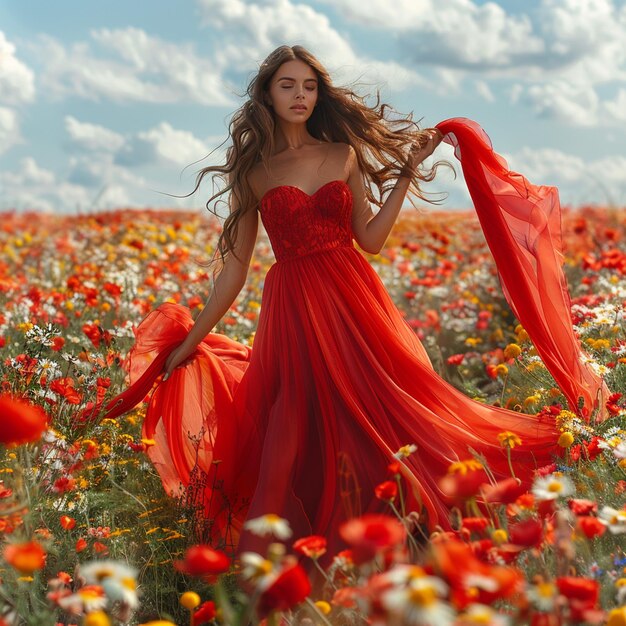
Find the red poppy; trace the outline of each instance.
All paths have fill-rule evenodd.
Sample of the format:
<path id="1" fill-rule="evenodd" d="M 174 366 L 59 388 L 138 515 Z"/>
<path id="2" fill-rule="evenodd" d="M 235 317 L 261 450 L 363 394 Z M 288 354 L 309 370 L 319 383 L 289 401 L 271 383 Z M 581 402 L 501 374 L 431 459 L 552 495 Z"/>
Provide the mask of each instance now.
<path id="1" fill-rule="evenodd" d="M 216 607 L 214 601 L 206 601 L 202 604 L 201 604 L 193 614 L 193 626 L 201 626 L 210 622 L 213 621 L 216 616 Z"/>
<path id="2" fill-rule="evenodd" d="M 386 481 L 379 484 L 375 489 L 375 494 L 378 499 L 388 501 L 393 501 L 396 497 L 398 493 L 398 484 L 394 481 Z"/>
<path id="3" fill-rule="evenodd" d="M 184 560 L 178 560 L 174 562 L 174 567 L 181 572 L 191 576 L 203 576 L 219 574 L 228 570 L 230 566 L 230 562 L 227 556 L 222 552 L 218 551 L 207 545 L 203 544 L 198 544 L 187 549 Z"/>
<path id="4" fill-rule="evenodd" d="M 52 340 L 51 350 L 55 351 L 59 351 L 63 348 L 65 344 L 65 340 L 64 338 L 59 336 L 60 337 L 54 337 Z"/>
<path id="5" fill-rule="evenodd" d="M 51 383 L 50 390 L 64 398 L 70 404 L 80 404 L 81 400 L 81 396 L 74 386 L 74 380 L 70 377 L 66 377 L 57 379 Z"/>
<path id="6" fill-rule="evenodd" d="M 589 539 L 595 538 L 603 535 L 607 527 L 595 517 L 591 516 L 581 516 L 577 518 L 578 523 L 578 527 L 583 534 Z"/>
<path id="7" fill-rule="evenodd" d="M 260 598 L 258 608 L 260 616 L 265 616 L 274 611 L 286 611 L 291 609 L 305 600 L 311 592 L 311 584 L 304 569 L 299 564 L 287 565 L 271 585 L 263 593 Z"/>
<path id="8" fill-rule="evenodd" d="M 457 471 L 448 473 L 439 480 L 439 486 L 444 495 L 451 501 L 457 501 L 466 499 L 475 496 L 483 484 L 488 483 L 488 478 L 484 468 L 476 466 L 469 466 L 466 471 Z"/>
<path id="9" fill-rule="evenodd" d="M 87 548 L 87 541 L 83 538 L 79 538 L 76 542 L 75 546 L 75 550 L 77 553 L 81 552 Z"/>
<path id="10" fill-rule="evenodd" d="M 542 521 L 533 518 L 529 518 L 519 522 L 509 524 L 508 529 L 510 542 L 518 546 L 531 547 L 537 547 L 543 542 L 543 525 Z"/>
<path id="11" fill-rule="evenodd" d="M 11 395 L 0 395 L 0 443 L 7 445 L 19 445 L 39 440 L 43 432 L 47 429 L 49 418 L 45 411 L 40 407 L 26 402 Z"/>
<path id="12" fill-rule="evenodd" d="M 514 502 L 527 491 L 527 487 L 523 486 L 520 480 L 516 478 L 512 477 L 499 481 L 495 485 L 489 484 L 483 484 L 481 491 L 485 501 L 494 504 L 509 504 Z"/>
<path id="13" fill-rule="evenodd" d="M 468 545 L 460 541 L 452 539 L 433 542 L 432 547 L 434 573 L 444 578 L 451 587 L 451 600 L 457 608 L 463 608 L 473 603 L 490 604 L 497 599 L 506 599 L 518 592 L 523 587 L 524 575 L 514 567 L 506 566 L 493 566 L 478 560 Z M 476 584 L 474 581 L 486 580 L 487 585 Z"/>
<path id="14" fill-rule="evenodd" d="M 393 461 L 395 462 L 390 463 L 387 468 L 390 474 L 399 474 L 400 472 L 400 462 L 398 461 Z"/>
<path id="15" fill-rule="evenodd" d="M 580 516 L 586 516 L 593 512 L 597 512 L 597 504 L 595 501 L 584 499 L 570 499 L 568 502 L 568 507 L 575 515 Z"/>
<path id="16" fill-rule="evenodd" d="M 467 518 L 462 518 L 462 526 L 471 532 L 482 532 L 490 523 L 488 519 L 483 517 L 471 517 Z"/>
<path id="17" fill-rule="evenodd" d="M 589 612 L 594 612 L 599 598 L 599 581 L 578 577 L 561 577 L 556 579 L 556 583 L 560 593 L 569 600 L 570 613 L 571 621 L 575 623 L 582 621 L 587 621 L 584 616 Z"/>
<path id="18" fill-rule="evenodd" d="M 53 491 L 60 494 L 68 492 L 73 490 L 76 485 L 75 479 L 71 476 L 63 476 L 54 481 L 53 487 Z"/>
<path id="19" fill-rule="evenodd" d="M 47 555 L 41 544 L 35 541 L 18 544 L 8 544 L 4 550 L 4 559 L 15 569 L 25 575 L 31 575 L 34 571 L 42 569 L 45 564 Z"/>
<path id="20" fill-rule="evenodd" d="M 293 545 L 293 549 L 297 552 L 313 559 L 317 559 L 325 553 L 327 548 L 327 540 L 322 536 L 313 535 L 298 539 Z"/>
<path id="21" fill-rule="evenodd" d="M 341 525 L 339 530 L 341 538 L 351 546 L 354 563 L 358 565 L 373 559 L 377 553 L 404 542 L 406 535 L 406 531 L 403 525 L 397 520 L 389 516 L 374 514 L 367 514 L 360 517 L 351 519 Z"/>

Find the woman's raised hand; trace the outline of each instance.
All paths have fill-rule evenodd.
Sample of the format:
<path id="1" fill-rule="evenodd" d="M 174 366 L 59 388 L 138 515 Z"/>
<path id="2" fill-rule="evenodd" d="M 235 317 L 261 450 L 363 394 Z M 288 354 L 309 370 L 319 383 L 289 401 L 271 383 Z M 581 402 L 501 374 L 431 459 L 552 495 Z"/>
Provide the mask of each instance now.
<path id="1" fill-rule="evenodd" d="M 427 143 L 414 143 L 410 151 L 405 165 L 402 170 L 402 175 L 412 176 L 419 164 L 433 153 L 436 148 L 441 142 L 444 136 L 440 130 L 436 128 L 423 129 L 428 135 Z"/>

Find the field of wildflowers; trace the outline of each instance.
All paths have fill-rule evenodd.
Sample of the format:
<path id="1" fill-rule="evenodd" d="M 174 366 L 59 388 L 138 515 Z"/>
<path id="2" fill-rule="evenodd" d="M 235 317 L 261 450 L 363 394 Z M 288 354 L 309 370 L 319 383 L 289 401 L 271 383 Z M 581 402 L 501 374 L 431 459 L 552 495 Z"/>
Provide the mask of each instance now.
<path id="1" fill-rule="evenodd" d="M 158 475 L 143 453 L 155 442 L 141 439 L 142 407 L 118 420 L 92 421 L 81 416 L 125 388 L 124 371 L 120 366 L 133 341 L 133 327 L 160 302 L 174 301 L 199 311 L 208 295 L 212 276 L 201 263 L 210 259 L 220 226 L 199 214 L 176 211 L 126 210 L 79 216 L 4 214 L 0 233 L 0 626 L 9 625 L 218 624 L 334 624 L 507 625 L 626 624 L 626 404 L 621 394 L 626 388 L 626 211 L 589 207 L 563 214 L 565 266 L 572 297 L 572 321 L 592 363 L 614 393 L 606 402 L 609 419 L 585 421 L 569 410 L 522 327 L 514 319 L 500 291 L 496 271 L 476 220 L 470 213 L 412 213 L 400 218 L 382 254 L 368 257 L 428 351 L 439 373 L 474 399 L 555 419 L 562 432 L 554 464 L 540 470 L 530 491 L 522 490 L 514 477 L 494 484 L 478 456 L 452 465 L 442 480 L 450 491 L 454 531 L 424 536 L 411 511 L 404 510 L 403 484 L 399 471 L 403 458 L 416 453 L 411 442 L 399 450 L 375 494 L 389 504 L 389 515 L 354 518 L 341 529 L 347 550 L 328 556 L 324 537 L 293 537 L 287 521 L 270 515 L 250 522 L 252 531 L 275 537 L 267 555 L 247 553 L 237 565 L 215 546 L 205 545 L 194 511 L 164 494 Z M 215 330 L 252 346 L 265 274 L 273 260 L 268 240 L 261 236 L 244 290 Z M 498 439 L 505 449 L 519 444 L 517 433 L 503 432 Z"/>

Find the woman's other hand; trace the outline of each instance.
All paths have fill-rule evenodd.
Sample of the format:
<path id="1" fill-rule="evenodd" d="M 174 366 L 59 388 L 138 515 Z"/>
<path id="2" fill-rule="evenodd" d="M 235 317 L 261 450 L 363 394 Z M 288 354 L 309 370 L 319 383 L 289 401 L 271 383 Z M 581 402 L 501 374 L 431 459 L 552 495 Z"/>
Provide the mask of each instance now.
<path id="1" fill-rule="evenodd" d="M 423 129 L 428 135 L 427 143 L 414 143 L 411 149 L 406 163 L 402 170 L 402 175 L 412 176 L 419 164 L 433 153 L 442 140 L 444 136 L 440 130 L 436 128 Z"/>
<path id="2" fill-rule="evenodd" d="M 191 361 L 189 357 L 194 353 L 195 349 L 190 350 L 188 346 L 183 342 L 176 348 L 172 352 L 168 357 L 164 366 L 165 373 L 163 377 L 163 381 L 167 380 L 175 368 L 183 364 L 187 361 Z"/>

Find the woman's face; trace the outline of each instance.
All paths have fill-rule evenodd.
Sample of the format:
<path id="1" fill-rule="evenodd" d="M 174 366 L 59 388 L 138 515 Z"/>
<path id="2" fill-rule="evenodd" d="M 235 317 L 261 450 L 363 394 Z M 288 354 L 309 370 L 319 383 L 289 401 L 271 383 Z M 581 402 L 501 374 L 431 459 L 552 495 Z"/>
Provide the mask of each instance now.
<path id="1" fill-rule="evenodd" d="M 270 82 L 268 94 L 269 101 L 276 116 L 293 123 L 304 122 L 310 117 L 318 98 L 318 79 L 313 69 L 303 61 L 297 59 L 283 63 L 275 73 Z"/>

